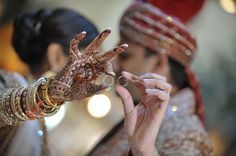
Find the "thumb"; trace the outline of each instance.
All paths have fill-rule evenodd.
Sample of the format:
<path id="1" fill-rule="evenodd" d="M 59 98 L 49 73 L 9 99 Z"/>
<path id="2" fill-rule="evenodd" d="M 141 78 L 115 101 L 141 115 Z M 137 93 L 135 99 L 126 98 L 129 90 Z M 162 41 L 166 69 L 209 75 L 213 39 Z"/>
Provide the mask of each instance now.
<path id="1" fill-rule="evenodd" d="M 132 97 L 128 91 L 128 90 L 121 86 L 117 86 L 116 89 L 117 92 L 120 96 L 122 100 L 124 111 L 125 116 L 126 116 L 131 113 L 134 109 L 134 105 Z"/>

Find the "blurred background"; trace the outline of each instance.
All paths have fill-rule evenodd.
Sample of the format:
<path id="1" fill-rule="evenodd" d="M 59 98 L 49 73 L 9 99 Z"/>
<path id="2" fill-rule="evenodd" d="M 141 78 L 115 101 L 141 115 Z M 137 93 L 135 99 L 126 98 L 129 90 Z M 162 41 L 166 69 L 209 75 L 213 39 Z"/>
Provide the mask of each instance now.
<path id="1" fill-rule="evenodd" d="M 196 35 L 198 43 L 198 52 L 197 57 L 192 66 L 200 81 L 202 90 L 206 115 L 206 125 L 214 147 L 214 152 L 216 156 L 228 155 L 227 152 L 236 150 L 236 105 L 233 103 L 236 102 L 236 7 L 236 0 L 207 0 L 199 12 L 188 24 Z M 47 124 L 49 131 L 49 143 L 53 155 L 58 156 L 66 155 L 70 156 L 79 155 L 83 155 L 87 152 L 117 123 L 123 118 L 123 109 L 119 99 L 110 88 L 110 91 L 105 92 L 103 95 L 99 95 L 72 105 L 66 104 L 60 112 L 47 120 Z M 0 68 L 4 68 L 9 70 L 18 72 L 26 76 L 28 73 L 28 69 L 19 59 L 15 53 L 11 45 L 12 21 L 13 17 L 19 12 L 24 10 L 33 11 L 43 8 L 53 8 L 64 7 L 71 8 L 79 12 L 92 21 L 101 30 L 111 26 L 113 31 L 109 38 L 103 45 L 103 49 L 107 50 L 116 45 L 119 39 L 118 28 L 120 18 L 126 7 L 134 0 L 38 0 L 0 0 Z M 99 100 L 99 105 L 96 104 Z"/>

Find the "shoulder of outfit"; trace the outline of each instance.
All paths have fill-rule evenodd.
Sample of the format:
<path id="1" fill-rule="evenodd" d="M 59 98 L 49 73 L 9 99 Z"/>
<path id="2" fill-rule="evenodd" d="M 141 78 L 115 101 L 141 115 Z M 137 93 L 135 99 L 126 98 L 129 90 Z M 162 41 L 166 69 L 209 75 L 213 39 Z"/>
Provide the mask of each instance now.
<path id="1" fill-rule="evenodd" d="M 35 155 L 40 156 L 42 152 L 44 152 L 44 145 L 42 145 L 42 141 L 45 140 L 37 134 L 38 130 L 44 128 L 44 124 L 38 120 L 35 120 L 31 121 L 26 121 L 23 123 L 19 125 L 7 125 L 0 127 L 0 155 Z M 0 98 L 4 98 L 2 96 L 7 89 L 14 88 L 19 88 L 19 87 L 28 85 L 28 84 L 25 78 L 19 74 L 14 72 L 9 72 L 2 69 L 0 69 Z M 48 151 L 47 151 L 44 153 L 48 153 Z M 29 139 L 29 135 L 31 139 Z"/>
<path id="2" fill-rule="evenodd" d="M 3 98 L 4 90 L 8 89 L 9 88 L 16 88 L 21 86 L 22 85 L 27 85 L 27 82 L 20 74 L 12 72 L 9 72 L 2 69 L 0 69 L 0 98 Z M 0 122 L 2 122 L 1 120 Z"/>
<path id="3" fill-rule="evenodd" d="M 194 95 L 190 88 L 188 88 L 183 90 L 171 99 L 167 112 L 166 117 L 161 127 L 156 144 L 158 148 L 160 155 L 177 156 L 181 156 L 185 155 L 192 156 L 190 155 L 197 156 L 207 156 L 212 155 L 212 148 L 211 143 L 207 134 L 201 122 L 198 117 L 195 113 L 196 111 L 196 107 Z"/>
<path id="4" fill-rule="evenodd" d="M 27 85 L 27 81 L 19 74 L 14 72 L 8 72 L 2 69 L 0 69 L 0 90 L 6 89 L 9 88 L 16 88 L 23 85 Z"/>

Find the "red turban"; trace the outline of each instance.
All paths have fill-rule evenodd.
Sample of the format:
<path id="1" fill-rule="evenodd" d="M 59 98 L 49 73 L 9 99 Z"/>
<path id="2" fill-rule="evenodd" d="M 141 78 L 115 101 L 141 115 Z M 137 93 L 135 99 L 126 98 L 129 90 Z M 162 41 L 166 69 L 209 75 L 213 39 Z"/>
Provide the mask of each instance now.
<path id="1" fill-rule="evenodd" d="M 195 37 L 187 27 L 176 18 L 168 15 L 163 12 L 157 8 L 149 4 L 144 3 L 136 2 L 129 7 L 121 18 L 120 27 L 121 36 L 131 40 L 162 54 L 165 53 L 185 66 L 189 64 L 195 55 L 197 47 Z"/>
<path id="2" fill-rule="evenodd" d="M 166 13 L 170 15 L 178 17 L 182 22 L 186 23 L 192 19 L 202 8 L 204 4 L 205 0 L 143 0 L 143 2 L 145 2 L 157 7 Z"/>

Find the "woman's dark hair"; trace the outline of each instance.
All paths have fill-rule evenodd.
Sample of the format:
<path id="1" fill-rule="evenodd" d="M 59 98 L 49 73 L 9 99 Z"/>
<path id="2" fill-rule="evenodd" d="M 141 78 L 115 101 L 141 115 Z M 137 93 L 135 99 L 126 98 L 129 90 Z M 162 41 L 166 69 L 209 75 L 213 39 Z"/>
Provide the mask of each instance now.
<path id="1" fill-rule="evenodd" d="M 184 89 L 182 88 L 190 87 L 190 85 L 189 85 L 187 76 L 185 72 L 185 68 L 184 66 L 173 59 L 169 57 L 170 71 L 171 76 L 174 83 L 179 89 Z M 153 56 L 158 54 L 154 51 L 148 48 L 145 48 L 145 57 L 148 57 Z"/>
<path id="2" fill-rule="evenodd" d="M 94 24 L 84 17 L 78 13 L 74 11 L 63 8 L 52 10 L 40 10 L 35 13 L 29 12 L 25 12 L 18 15 L 14 20 L 14 29 L 13 34 L 12 43 L 16 51 L 19 56 L 25 63 L 29 65 L 32 70 L 36 70 L 40 68 L 45 58 L 48 46 L 51 43 L 57 43 L 61 44 L 64 49 L 65 54 L 68 55 L 69 53 L 69 43 L 78 32 L 87 31 L 87 35 L 85 39 L 83 39 L 79 45 L 80 48 L 85 48 L 99 33 L 97 29 Z"/>

